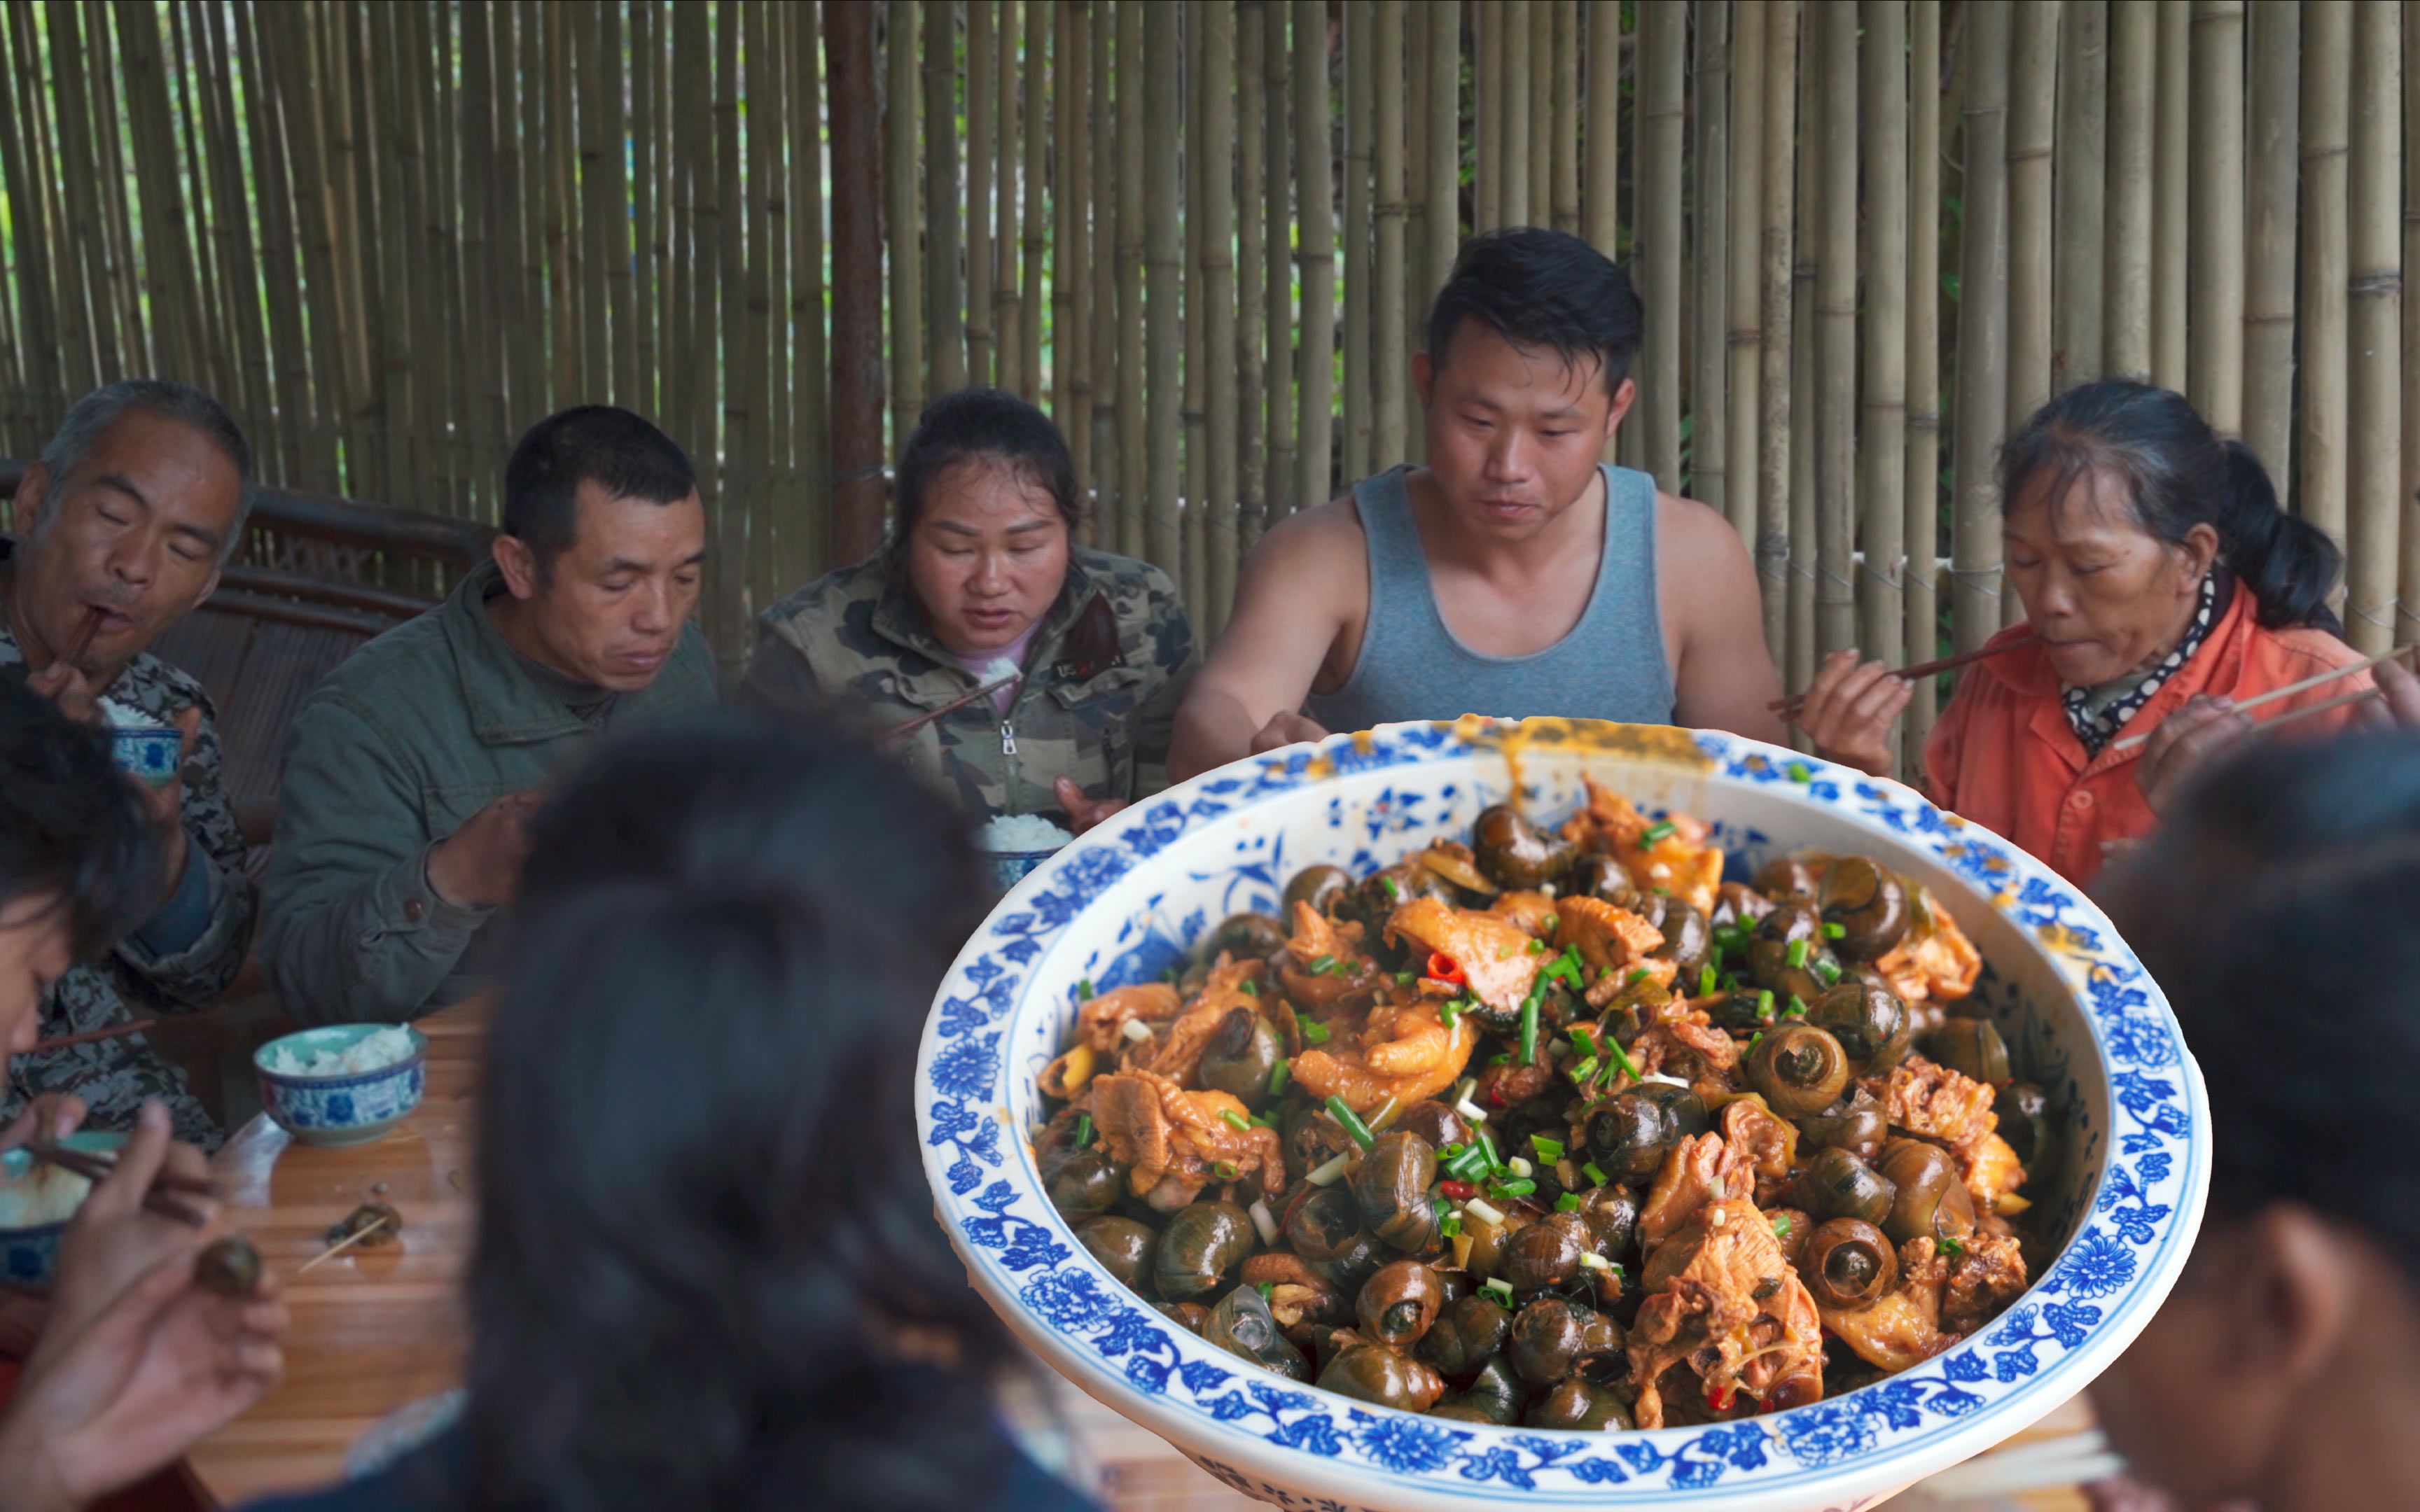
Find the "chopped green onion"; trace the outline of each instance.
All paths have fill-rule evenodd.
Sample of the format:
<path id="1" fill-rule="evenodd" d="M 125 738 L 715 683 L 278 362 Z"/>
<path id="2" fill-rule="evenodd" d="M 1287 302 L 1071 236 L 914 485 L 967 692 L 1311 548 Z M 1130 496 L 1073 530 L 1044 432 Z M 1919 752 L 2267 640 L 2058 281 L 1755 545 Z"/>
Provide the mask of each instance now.
<path id="1" fill-rule="evenodd" d="M 1749 936 L 1745 929 L 1735 926 L 1726 926 L 1714 932 L 1714 939 L 1718 947 L 1725 949 L 1739 949 L 1747 943 Z"/>
<path id="2" fill-rule="evenodd" d="M 1442 1217 L 1440 1227 L 1443 1237 L 1450 1240 L 1460 1236 L 1462 1232 L 1462 1224 L 1460 1214 L 1449 1211 Z"/>
<path id="3" fill-rule="evenodd" d="M 1794 993 L 1790 999 L 1790 1005 L 1784 1016 L 1794 1019 L 1803 1019 L 1807 1014 L 1807 1007 Z"/>
<path id="4" fill-rule="evenodd" d="M 1757 995 L 1759 1019 L 1770 1021 L 1775 1011 L 1775 996 L 1773 991 L 1761 989 Z"/>
<path id="5" fill-rule="evenodd" d="M 1087 978 L 1079 980 L 1077 987 L 1077 995 L 1079 1002 L 1088 1001 L 1096 995 L 1091 979 Z"/>
<path id="6" fill-rule="evenodd" d="M 1490 1172 L 1504 1169 L 1504 1164 L 1487 1132 L 1483 1129 L 1477 1134 Z"/>
<path id="7" fill-rule="evenodd" d="M 1533 955 L 1544 953 L 1547 948 L 1544 940 L 1534 937 L 1529 940 L 1527 949 L 1527 953 Z"/>
<path id="8" fill-rule="evenodd" d="M 1567 949 L 1552 963 L 1545 967 L 1543 973 L 1548 980 L 1562 980 L 1576 993 L 1584 987 L 1583 969 L 1576 945 Z"/>
<path id="9" fill-rule="evenodd" d="M 1374 1136 L 1362 1119 L 1339 1094 L 1330 1096 L 1326 1103 L 1326 1108 L 1335 1119 L 1362 1148 L 1367 1149 L 1374 1144 Z"/>
<path id="10" fill-rule="evenodd" d="M 1280 1058 L 1274 1067 L 1267 1085 L 1269 1094 L 1275 1096 L 1281 1093 L 1291 1079 L 1291 1058 Z"/>
<path id="11" fill-rule="evenodd" d="M 1314 973 L 1326 973 L 1338 964 L 1336 958 L 1329 954 L 1322 954 L 1313 958 L 1308 968 Z"/>
<path id="12" fill-rule="evenodd" d="M 1752 1034 L 1748 1045 L 1748 1050 L 1751 1054 L 1761 1041 L 1764 1031 L 1760 1030 Z"/>
<path id="13" fill-rule="evenodd" d="M 1651 847 L 1675 833 L 1677 826 L 1673 822 L 1667 820 L 1658 822 L 1649 826 L 1641 835 L 1641 846 Z"/>
<path id="14" fill-rule="evenodd" d="M 1509 1308 L 1512 1304 L 1513 1293 L 1509 1283 L 1499 1277 L 1491 1277 L 1481 1284 L 1480 1291 L 1496 1296 L 1501 1304 Z"/>
<path id="15" fill-rule="evenodd" d="M 1251 1125 L 1248 1119 L 1233 1109 L 1221 1109 L 1221 1119 L 1238 1132 L 1249 1132 Z"/>
<path id="16" fill-rule="evenodd" d="M 1792 762 L 1784 770 L 1792 782 L 1803 785 L 1812 781 L 1813 772 L 1804 762 Z"/>
<path id="17" fill-rule="evenodd" d="M 1417 980 L 1416 973 L 1409 970 L 1396 972 L 1394 980 L 1398 985 L 1410 985 Z"/>
<path id="18" fill-rule="evenodd" d="M 1266 1115 L 1254 1115 L 1249 1121 L 1251 1125 L 1262 1128 L 1275 1129 L 1279 1127 L 1274 1119 Z"/>
<path id="19" fill-rule="evenodd" d="M 1539 995 L 1534 991 L 1523 1005 L 1520 1036 L 1520 1062 L 1525 1065 L 1536 1064 L 1540 1011 Z"/>
<path id="20" fill-rule="evenodd" d="M 1441 1168 L 1453 1179 L 1466 1181 L 1474 1181 L 1489 1174 L 1484 1151 L 1475 1145 L 1461 1149 L 1458 1153 L 1447 1160 Z"/>
<path id="21" fill-rule="evenodd" d="M 1584 1058 L 1572 1067 L 1569 1073 L 1575 1084 L 1585 1087 L 1600 1067 L 1600 1058 L 1592 1055 Z"/>
<path id="22" fill-rule="evenodd" d="M 1591 1182 L 1600 1186 L 1610 1184 L 1608 1176 L 1597 1163 L 1591 1161 L 1582 1165 L 1582 1172 L 1590 1179 Z"/>
<path id="23" fill-rule="evenodd" d="M 1633 1081 L 1643 1080 L 1643 1073 L 1618 1040 L 1608 1036 L 1604 1042 L 1607 1053 Z"/>
<path id="24" fill-rule="evenodd" d="M 1635 985 L 1651 977 L 1652 973 L 1651 968 L 1640 966 L 1634 969 L 1626 980 L 1625 985 Z"/>
<path id="25" fill-rule="evenodd" d="M 1494 1066 L 1501 1066 L 1510 1064 L 1512 1058 L 1510 1053 L 1498 1053 L 1490 1057 L 1489 1065 Z"/>
<path id="26" fill-rule="evenodd" d="M 1258 1283 L 1257 1291 L 1264 1304 L 1271 1301 L 1273 1297 L 1274 1284 L 1269 1282 Z"/>
<path id="27" fill-rule="evenodd" d="M 1331 1037 L 1331 1032 L 1326 1026 L 1316 1022 L 1305 1020 L 1300 1023 L 1301 1033 L 1305 1041 L 1313 1045 L 1325 1044 Z"/>
<path id="28" fill-rule="evenodd" d="M 1402 896 L 1402 889 L 1396 879 L 1390 876 L 1381 875 L 1379 880 L 1391 900 L 1400 901 Z"/>
<path id="29" fill-rule="evenodd" d="M 1367 1119 L 1368 1125 L 1373 1132 L 1387 1128 L 1401 1112 L 1399 1100 L 1390 1092 Z"/>
<path id="30" fill-rule="evenodd" d="M 1838 939 L 1844 938 L 1846 933 L 1845 925 L 1836 921 L 1824 921 L 1822 926 L 1823 938 Z"/>
<path id="31" fill-rule="evenodd" d="M 1771 1226 L 1776 1238 L 1787 1238 L 1792 1230 L 1792 1221 L 1786 1214 L 1773 1218 Z"/>
<path id="32" fill-rule="evenodd" d="M 1965 1246 L 1954 1237 L 1941 1236 L 1936 1246 L 1940 1251 L 1953 1257 L 1962 1256 L 1964 1252 Z"/>
<path id="33" fill-rule="evenodd" d="M 1258 997 L 1260 994 L 1260 989 L 1257 980 L 1250 979 L 1246 979 L 1241 984 L 1242 990 L 1251 996 Z"/>
<path id="34" fill-rule="evenodd" d="M 1451 1215 L 1451 1206 L 1442 1196 L 1432 1200 L 1432 1209 L 1441 1224 Z"/>
<path id="35" fill-rule="evenodd" d="M 1542 1134 L 1534 1134 L 1529 1137 L 1533 1149 L 1543 1161 L 1549 1163 L 1559 1161 L 1567 1151 L 1563 1143 Z"/>
<path id="36" fill-rule="evenodd" d="M 1569 1032 L 1575 1045 L 1588 1057 L 1594 1057 L 1601 1054 L 1596 1038 L 1587 1026 L 1574 1026 Z"/>
<path id="37" fill-rule="evenodd" d="M 1220 1161 L 1211 1165 L 1211 1171 L 1214 1178 L 1222 1181 L 1234 1180 L 1236 1176 L 1236 1169 L 1231 1163 Z"/>
<path id="38" fill-rule="evenodd" d="M 1450 1030 L 1455 1027 L 1462 1010 L 1459 1001 L 1447 1001 L 1439 1006 L 1439 1021 Z"/>
<path id="39" fill-rule="evenodd" d="M 1579 1210 L 1583 1205 L 1582 1199 L 1575 1193 L 1566 1192 L 1556 1200 L 1555 1211 L 1572 1211 Z"/>
<path id="40" fill-rule="evenodd" d="M 1522 1178 L 1497 1183 L 1491 1189 L 1494 1195 L 1503 1199 L 1515 1198 L 1528 1196 L 1535 1192 L 1537 1185 L 1534 1180 Z"/>
<path id="41" fill-rule="evenodd" d="M 1827 986 L 1837 984 L 1842 977 L 1842 970 L 1835 962 L 1828 958 L 1823 958 L 1816 961 L 1813 967 L 1815 973 Z"/>
<path id="42" fill-rule="evenodd" d="M 1810 950 L 1810 942 L 1803 938 L 1792 940 L 1787 947 L 1786 955 L 1787 964 L 1792 968 L 1802 968 L 1807 965 Z"/>
<path id="43" fill-rule="evenodd" d="M 1088 1148 L 1093 1139 L 1094 1131 L 1093 1118 L 1089 1113 L 1079 1115 L 1076 1128 L 1075 1142 L 1078 1148 Z"/>
<path id="44" fill-rule="evenodd" d="M 1719 974 L 1715 964 L 1710 964 L 1701 968 L 1699 982 L 1700 988 L 1699 996 L 1708 996 L 1714 995 L 1718 985 Z"/>

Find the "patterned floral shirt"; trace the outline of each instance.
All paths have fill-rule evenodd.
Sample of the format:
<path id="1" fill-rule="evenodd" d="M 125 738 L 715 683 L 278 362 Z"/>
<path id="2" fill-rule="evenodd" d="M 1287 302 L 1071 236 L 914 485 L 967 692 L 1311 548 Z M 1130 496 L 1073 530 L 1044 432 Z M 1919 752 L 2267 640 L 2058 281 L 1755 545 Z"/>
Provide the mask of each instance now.
<path id="1" fill-rule="evenodd" d="M 109 699 L 168 725 L 187 706 L 199 705 L 204 714 L 194 751 L 186 762 L 181 811 L 190 842 L 188 867 L 209 868 L 209 923 L 185 949 L 163 956 L 132 936 L 99 962 L 77 966 L 60 979 L 43 1003 L 39 1033 L 43 1039 L 116 1025 L 140 1014 L 196 1011 L 209 1007 L 237 977 L 250 947 L 256 911 L 256 891 L 244 872 L 245 846 L 223 781 L 223 754 L 209 701 L 195 679 L 147 652 L 132 660 L 107 689 Z M 189 1088 L 184 1074 L 136 1035 L 13 1058 L 5 1099 L 0 1097 L 0 1127 L 15 1118 L 30 1096 L 47 1091 L 73 1093 L 89 1105 L 86 1128 L 131 1131 L 142 1100 L 157 1097 L 173 1111 L 178 1137 L 214 1149 L 225 1134 Z M 20 669 L 24 659 L 13 634 L 0 622 L 0 669 Z"/>

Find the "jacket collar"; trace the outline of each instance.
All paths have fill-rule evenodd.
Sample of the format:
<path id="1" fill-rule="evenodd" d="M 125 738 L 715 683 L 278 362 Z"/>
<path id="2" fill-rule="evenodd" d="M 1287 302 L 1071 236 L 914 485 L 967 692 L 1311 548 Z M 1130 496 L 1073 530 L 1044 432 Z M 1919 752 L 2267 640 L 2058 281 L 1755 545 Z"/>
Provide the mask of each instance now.
<path id="1" fill-rule="evenodd" d="M 892 643 L 971 682 L 972 674 L 964 672 L 950 657 L 931 631 L 927 620 L 910 593 L 892 577 L 878 559 L 874 569 L 882 575 L 882 583 L 871 621 L 875 632 Z M 1061 591 L 1044 618 L 1027 656 L 1028 671 L 1051 665 L 1066 634 L 1092 599 L 1106 592 L 1096 576 L 1084 563 L 1082 550 L 1071 548 L 1066 574 Z"/>
<path id="2" fill-rule="evenodd" d="M 486 746 L 535 743 L 590 732 L 590 727 L 535 682 L 483 607 L 501 580 L 501 571 L 491 560 L 474 565 L 435 612 L 457 671 L 457 680 L 475 736 Z"/>

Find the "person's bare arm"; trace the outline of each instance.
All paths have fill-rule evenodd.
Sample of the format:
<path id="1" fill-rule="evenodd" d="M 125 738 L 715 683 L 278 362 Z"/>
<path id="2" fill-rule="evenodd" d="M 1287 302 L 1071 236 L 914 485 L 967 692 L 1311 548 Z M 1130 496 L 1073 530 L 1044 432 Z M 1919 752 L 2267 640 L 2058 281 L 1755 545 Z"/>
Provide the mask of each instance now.
<path id="1" fill-rule="evenodd" d="M 1676 722 L 1685 727 L 1719 730 L 1777 744 L 1786 738 L 1782 721 L 1767 706 L 1781 694 L 1781 681 L 1764 640 L 1760 593 L 1751 559 L 1730 524 L 1704 503 L 1659 494 L 1659 592 L 1680 609 L 1681 632 L 1676 686 Z"/>
<path id="2" fill-rule="evenodd" d="M 1358 522 L 1340 501 L 1289 518 L 1264 536 L 1241 564 L 1233 613 L 1177 712 L 1168 769 L 1172 783 L 1264 748 L 1326 733 L 1298 713 L 1332 647 L 1365 572 Z"/>

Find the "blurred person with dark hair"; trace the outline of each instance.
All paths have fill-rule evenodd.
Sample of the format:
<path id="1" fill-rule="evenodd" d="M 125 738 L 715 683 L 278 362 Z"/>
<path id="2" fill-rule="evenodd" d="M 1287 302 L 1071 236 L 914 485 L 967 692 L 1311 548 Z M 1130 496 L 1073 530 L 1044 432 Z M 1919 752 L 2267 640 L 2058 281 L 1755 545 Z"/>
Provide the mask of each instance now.
<path id="1" fill-rule="evenodd" d="M 469 573 L 441 607 L 366 643 L 312 689 L 289 734 L 266 901 L 261 954 L 289 1015 L 309 1023 L 405 1020 L 476 993 L 495 971 L 498 917 L 513 901 L 537 793 L 605 734 L 718 702 L 713 655 L 691 622 L 706 565 L 706 518 L 688 457 L 654 425 L 624 409 L 588 405 L 543 420 L 519 440 L 504 474 L 504 527 L 489 560 Z"/>
<path id="2" fill-rule="evenodd" d="M 751 702 L 809 708 L 845 697 L 872 726 L 895 727 L 984 687 L 1004 683 L 990 695 L 934 719 L 913 735 L 908 750 L 975 815 L 1062 812 L 1078 833 L 1164 784 L 1174 711 L 1197 662 L 1192 628 L 1172 582 L 1158 566 L 1075 544 L 1082 508 L 1071 453 L 1055 424 L 1031 403 L 993 388 L 941 395 L 925 409 L 898 462 L 896 522 L 882 554 L 806 585 L 765 610 L 740 691 Z"/>
<path id="3" fill-rule="evenodd" d="M 383 1512 L 437 1507 L 589 1512 L 818 1507 L 829 1512 L 1073 1512 L 1082 1504 L 1021 1454 L 992 1414 L 991 1393 L 1016 1353 L 934 1223 L 912 1120 L 911 1075 L 923 1015 L 956 944 L 977 924 L 984 887 L 964 818 L 904 767 L 828 724 L 735 710 L 624 739 L 560 790 L 534 822 L 512 957 L 486 1053 L 499 1094 L 482 1100 L 478 1239 L 466 1282 L 473 1337 L 460 1424 L 377 1478 L 275 1505 L 284 1512 Z"/>
<path id="4" fill-rule="evenodd" d="M 2185 789 L 2163 829 L 2107 877 L 2109 914 L 2170 998 L 2208 1088 L 2214 1153 L 2208 1214 L 2188 1266 L 2154 1319 L 2093 1390 L 2098 1416 L 2136 1473 L 2190 1508 L 2240 1497 L 2268 1512 L 2420 1505 L 2420 1443 L 2408 1430 L 2420 1403 L 2420 1109 L 2401 1079 L 2407 1060 L 2420 1057 L 2420 1020 L 2404 997 L 2420 973 L 2420 935 L 2407 922 L 2420 907 L 2420 742 L 2401 732 L 2358 735 L 2318 746 L 2260 743 L 2214 766 Z M 2144 1504 L 2102 1494 L 2104 1507 Z"/>
<path id="5" fill-rule="evenodd" d="M 215 1203 L 191 1198 L 211 1223 L 200 1229 L 145 1211 L 141 1200 L 163 1167 L 196 1178 L 208 1171 L 200 1149 L 173 1142 L 169 1109 L 150 1101 L 140 1105 L 115 1170 L 83 1201 L 61 1243 L 53 1292 L 45 1299 L 16 1291 L 0 1298 L 0 1356 L 25 1356 L 23 1371 L 0 1357 L 0 1505 L 11 1512 L 61 1512 L 133 1484 L 247 1408 L 279 1378 L 286 1315 L 273 1288 L 241 1300 L 213 1295 L 194 1282 L 194 1256 L 218 1233 Z M 103 737 L 15 681 L 0 677 L 0 1055 L 16 1066 L 39 1034 L 42 1001 L 77 964 L 101 953 L 147 917 L 158 896 L 161 840 L 150 815 L 114 763 Z M 65 1134 L 83 1112 L 71 1096 L 44 1095 L 0 1132 L 0 1150 Z"/>
<path id="6" fill-rule="evenodd" d="M 2116 378 L 2076 387 L 2045 406 L 2002 445 L 1999 462 L 2006 579 L 2024 605 L 2026 622 L 1999 632 L 1994 645 L 2037 636 L 2040 640 L 1969 667 L 1926 744 L 1925 764 L 1933 800 L 2006 836 L 2079 885 L 2091 885 L 2110 850 L 2146 835 L 2187 775 L 2228 736 L 2249 727 L 2232 704 L 2358 660 L 2328 602 L 2343 564 L 2340 550 L 2320 528 L 2284 510 L 2262 461 L 2240 440 L 2221 437 L 2178 393 Z M 1849 650 L 1826 659 L 1798 720 L 1823 755 L 1882 775 L 1891 768 L 1894 723 L 1914 686 Z M 2368 685 L 2365 672 L 2282 700 L 2265 718 Z M 2298 737 L 2323 735 L 2357 717 L 2350 708 L 2303 721 Z"/>
<path id="7" fill-rule="evenodd" d="M 152 874 L 140 878 L 147 912 L 57 979 L 42 1004 L 41 1037 L 51 1039 L 124 1022 L 135 1012 L 185 1012 L 209 1008 L 240 972 L 252 939 L 257 895 L 244 869 L 245 843 L 225 786 L 215 712 L 198 682 L 149 649 L 217 588 L 222 565 L 240 547 L 252 499 L 252 453 L 239 427 L 215 398 L 182 383 L 144 379 L 108 384 L 76 401 L 12 498 L 15 542 L 0 538 L 0 677 L 13 674 L 80 723 L 177 730 L 182 757 L 164 781 L 138 788 L 161 843 Z M 128 1130 L 147 1098 L 168 1104 L 180 1137 L 214 1149 L 222 1134 L 183 1076 L 138 1036 L 62 1048 L 26 1060 L 0 1111 L 0 1123 L 20 1112 L 25 1092 L 75 1095 L 100 1128 Z"/>
<path id="8" fill-rule="evenodd" d="M 1243 565 L 1234 613 L 1179 714 L 1171 776 L 1186 777 L 1257 751 L 1392 720 L 1548 715 L 1709 727 L 1778 740 L 1782 726 L 1767 709 L 1780 684 L 1765 643 L 1755 571 L 1737 532 L 1710 507 L 1659 491 L 1648 474 L 1602 463 L 1638 393 L 1630 373 L 1647 317 L 1625 272 L 1585 241 L 1562 232 L 1523 227 L 1469 240 L 1434 302 L 1412 375 L 1424 416 L 1425 466 L 1393 468 L 1275 524 Z"/>

